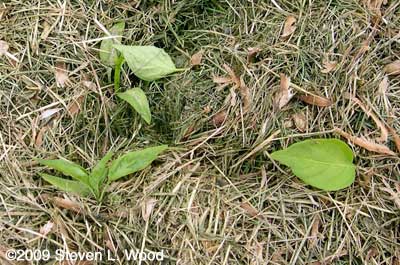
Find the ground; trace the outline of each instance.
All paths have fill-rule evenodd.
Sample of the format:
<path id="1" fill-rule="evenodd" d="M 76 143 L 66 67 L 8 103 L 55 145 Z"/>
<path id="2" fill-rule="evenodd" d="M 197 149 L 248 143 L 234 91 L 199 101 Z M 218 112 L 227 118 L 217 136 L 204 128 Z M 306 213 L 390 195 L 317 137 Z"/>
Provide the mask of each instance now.
<path id="1" fill-rule="evenodd" d="M 124 249 L 140 249 L 148 251 L 164 251 L 166 264 L 399 264 L 400 252 L 399 181 L 400 172 L 399 157 L 372 152 L 349 141 L 357 167 L 356 180 L 350 187 L 334 192 L 325 192 L 304 184 L 286 167 L 272 160 L 270 153 L 307 138 L 344 138 L 333 130 L 338 128 L 354 136 L 372 139 L 380 135 L 380 129 L 364 110 L 348 97 L 357 97 L 386 124 L 400 132 L 400 80 L 399 75 L 385 76 L 384 66 L 400 58 L 400 4 L 397 0 L 381 1 L 295 1 L 279 0 L 263 1 L 173 0 L 157 1 L 91 1 L 87 0 L 43 1 L 4 0 L 0 5 L 0 40 L 9 43 L 9 52 L 16 60 L 4 54 L 0 58 L 0 215 L 0 264 L 15 264 L 6 261 L 5 254 L 9 249 L 56 249 L 66 247 L 72 251 L 88 252 L 109 250 L 121 257 L 119 261 L 83 261 L 74 264 L 131 264 L 121 254 Z M 59 191 L 41 179 L 37 173 L 50 170 L 38 164 L 34 158 L 64 157 L 89 169 L 111 148 L 118 154 L 158 144 L 167 144 L 171 147 L 149 167 L 111 185 L 103 202 Z M 140 81 L 124 66 L 120 89 L 142 86 L 148 96 L 153 116 L 152 125 L 147 125 L 128 105 L 120 102 L 115 96 L 109 68 L 99 61 L 99 47 L 106 30 L 119 21 L 127 22 L 122 43 L 130 45 L 154 45 L 164 49 L 178 66 L 186 70 L 151 83 Z M 276 104 L 276 95 L 279 90 L 281 74 L 290 78 L 295 96 L 279 110 Z M 230 67 L 245 83 L 245 93 L 229 84 L 221 88 L 215 77 L 226 77 L 228 68 L 224 64 Z M 333 104 L 323 107 L 305 103 L 299 97 L 304 91 L 330 99 Z M 63 87 L 55 82 L 56 65 L 67 68 L 68 80 Z M 293 32 L 282 38 L 285 22 L 289 16 L 294 16 Z M 61 108 L 47 123 L 40 118 L 45 109 Z M 191 55 L 203 50 L 202 64 L 190 67 Z M 392 133 L 385 145 L 396 151 Z M 324 62 L 336 62 L 331 70 L 324 71 Z M 68 113 L 74 103 L 81 107 L 74 115 Z M 300 115 L 302 124 L 293 124 L 293 114 Z M 144 204 L 150 209 L 149 218 L 141 212 Z M 259 52 L 248 58 L 251 47 Z M 53 264 L 42 261 L 34 264 Z"/>

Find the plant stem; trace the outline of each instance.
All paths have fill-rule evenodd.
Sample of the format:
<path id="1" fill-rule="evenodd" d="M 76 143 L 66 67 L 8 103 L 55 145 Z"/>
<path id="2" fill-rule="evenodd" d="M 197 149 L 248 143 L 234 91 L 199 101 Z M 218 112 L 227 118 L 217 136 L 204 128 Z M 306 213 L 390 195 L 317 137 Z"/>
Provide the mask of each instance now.
<path id="1" fill-rule="evenodd" d="M 125 61 L 122 55 L 116 59 L 115 65 L 114 78 L 114 90 L 116 94 L 119 90 L 120 86 L 120 81 L 121 69 L 124 62 Z"/>

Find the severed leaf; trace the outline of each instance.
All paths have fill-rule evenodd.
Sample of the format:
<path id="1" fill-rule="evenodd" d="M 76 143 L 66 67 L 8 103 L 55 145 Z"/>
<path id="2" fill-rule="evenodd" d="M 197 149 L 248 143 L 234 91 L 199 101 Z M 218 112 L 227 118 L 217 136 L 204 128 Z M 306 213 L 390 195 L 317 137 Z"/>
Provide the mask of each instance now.
<path id="1" fill-rule="evenodd" d="M 133 72 L 136 76 L 143 80 L 148 81 L 153 81 L 164 77 L 179 70 L 175 66 L 175 65 L 169 55 L 162 49 L 158 48 L 154 46 L 136 46 L 116 45 L 112 46 L 121 52 L 127 63 L 129 67 Z"/>
<path id="2" fill-rule="evenodd" d="M 100 52 L 99 54 L 101 62 L 105 64 L 106 65 L 113 67 L 115 66 L 115 62 L 118 56 L 117 52 L 113 47 L 115 41 L 121 42 L 122 38 L 122 35 L 125 28 L 125 22 L 121 22 L 117 23 L 109 30 L 111 35 L 115 36 L 119 36 L 120 37 L 115 37 L 115 40 L 113 39 L 106 39 L 102 40 L 100 48 Z"/>
<path id="3" fill-rule="evenodd" d="M 39 173 L 40 176 L 48 182 L 53 185 L 57 188 L 64 191 L 69 192 L 76 193 L 80 195 L 87 196 L 90 192 L 90 188 L 86 185 L 78 181 L 74 181 L 61 178 L 57 177 L 47 174 L 43 173 Z"/>
<path id="4" fill-rule="evenodd" d="M 335 61 L 324 60 L 323 63 L 324 69 L 321 70 L 322 73 L 328 73 L 334 70 L 338 64 L 338 63 L 339 62 Z"/>
<path id="5" fill-rule="evenodd" d="M 68 160 L 64 159 L 50 160 L 38 159 L 38 162 L 41 164 L 49 167 L 59 171 L 66 175 L 71 176 L 71 177 L 88 185 L 89 183 L 88 178 L 88 174 L 85 169 L 84 169 L 80 166 Z"/>
<path id="6" fill-rule="evenodd" d="M 169 147 L 166 145 L 157 146 L 148 148 L 142 150 L 130 152 L 126 154 L 121 156 L 117 159 L 113 161 L 110 167 L 109 172 L 109 180 L 114 181 L 120 178 L 143 169 L 150 165 L 158 156 L 158 155 Z"/>
<path id="7" fill-rule="evenodd" d="M 117 96 L 122 99 L 128 102 L 141 116 L 146 122 L 148 124 L 152 123 L 151 122 L 151 113 L 148 102 L 147 98 L 143 90 L 138 87 L 134 88 L 126 91 L 122 93 L 118 93 Z"/>
<path id="8" fill-rule="evenodd" d="M 146 223 L 149 219 L 157 202 L 157 200 L 153 198 L 150 198 L 143 202 L 142 207 L 142 217 Z"/>
<path id="9" fill-rule="evenodd" d="M 0 56 L 1 56 L 7 53 L 9 48 L 9 44 L 6 42 L 2 40 L 0 40 Z"/>
<path id="10" fill-rule="evenodd" d="M 347 144 L 340 140 L 336 139 L 313 139 L 295 143 L 286 149 L 275 152 L 271 154 L 272 158 L 290 167 L 295 175 L 307 184 L 326 191 L 333 191 L 342 189 L 348 187 L 354 182 L 355 176 L 355 165 L 352 163 L 353 159 L 353 155 L 352 151 Z"/>

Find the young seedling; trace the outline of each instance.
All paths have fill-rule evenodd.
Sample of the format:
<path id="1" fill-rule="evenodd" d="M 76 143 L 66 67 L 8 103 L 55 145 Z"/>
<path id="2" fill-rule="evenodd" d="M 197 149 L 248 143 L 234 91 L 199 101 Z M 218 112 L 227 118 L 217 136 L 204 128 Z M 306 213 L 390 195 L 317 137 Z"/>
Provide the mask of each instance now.
<path id="1" fill-rule="evenodd" d="M 39 173 L 40 176 L 48 182 L 61 190 L 78 194 L 82 196 L 86 196 L 93 194 L 97 201 L 101 201 L 107 188 L 110 183 L 128 175 L 144 169 L 148 166 L 158 157 L 160 153 L 167 149 L 168 145 L 161 145 L 127 153 L 121 156 L 109 164 L 113 153 L 109 152 L 104 156 L 90 172 L 86 170 L 82 167 L 72 162 L 65 159 L 50 160 L 38 159 L 39 163 L 61 172 L 65 175 L 69 176 L 74 180 L 71 180 L 54 176 L 44 173 Z"/>
<path id="2" fill-rule="evenodd" d="M 142 89 L 138 87 L 128 90 L 122 93 L 118 93 L 120 88 L 120 77 L 121 69 L 124 63 L 127 62 L 128 66 L 137 77 L 145 81 L 153 81 L 165 77 L 170 74 L 179 71 L 186 70 L 184 69 L 176 68 L 170 56 L 162 49 L 152 46 L 131 46 L 118 44 L 121 40 L 114 41 L 110 39 L 106 39 L 102 41 L 100 49 L 100 60 L 105 64 L 114 67 L 114 89 L 117 96 L 123 100 L 128 102 L 140 115 L 144 119 L 146 123 L 151 124 L 151 113 L 146 95 Z M 110 30 L 111 33 L 117 33 L 121 36 L 126 25 L 122 22 L 114 25 Z"/>

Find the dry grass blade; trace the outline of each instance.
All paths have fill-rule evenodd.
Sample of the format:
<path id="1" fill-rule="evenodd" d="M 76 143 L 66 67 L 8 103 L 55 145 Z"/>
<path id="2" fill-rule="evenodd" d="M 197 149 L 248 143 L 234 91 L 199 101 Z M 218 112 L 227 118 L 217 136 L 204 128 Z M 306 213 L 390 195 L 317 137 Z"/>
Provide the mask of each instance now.
<path id="1" fill-rule="evenodd" d="M 367 150 L 378 153 L 392 156 L 396 156 L 396 154 L 386 146 L 372 142 L 363 138 L 353 136 L 347 133 L 340 129 L 336 128 L 335 127 L 335 132 L 336 132 L 349 141 Z"/>
<path id="2" fill-rule="evenodd" d="M 296 30 L 296 26 L 294 25 L 296 21 L 296 18 L 293 16 L 291 15 L 287 17 L 284 24 L 283 31 L 281 37 L 284 38 L 288 37 Z"/>
<path id="3" fill-rule="evenodd" d="M 397 60 L 391 63 L 386 65 L 384 68 L 385 73 L 389 75 L 399 75 L 400 73 L 400 60 Z"/>
<path id="4" fill-rule="evenodd" d="M 200 51 L 192 55 L 191 60 L 190 59 L 191 66 L 193 66 L 200 65 L 201 63 L 204 52 L 205 51 L 201 50 Z"/>
<path id="5" fill-rule="evenodd" d="M 370 117 L 371 117 L 380 129 L 381 133 L 381 136 L 375 139 L 379 142 L 387 142 L 388 136 L 388 131 L 386 126 L 372 111 L 368 109 L 366 105 L 359 100 L 358 98 L 354 97 L 350 97 L 351 100 L 363 109 L 364 112 Z"/>
<path id="6" fill-rule="evenodd" d="M 332 101 L 326 98 L 320 96 L 314 95 L 301 95 L 300 94 L 299 99 L 308 104 L 317 106 L 322 107 L 328 107 L 332 105 Z"/>

